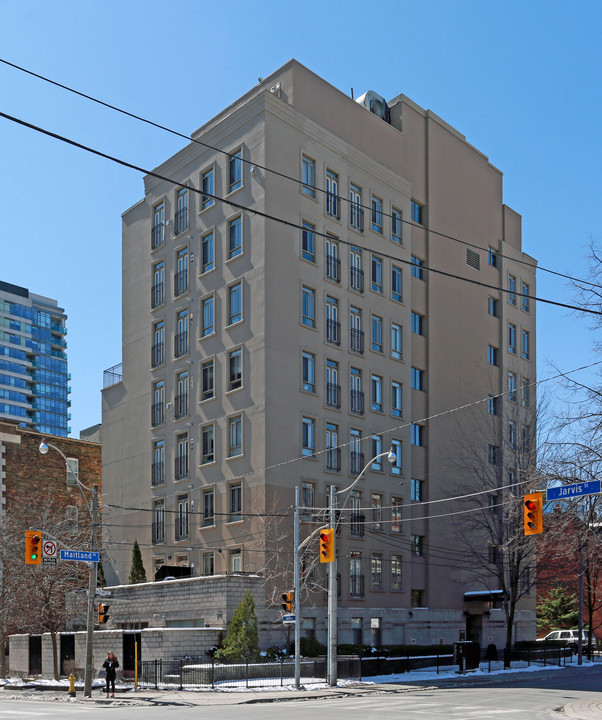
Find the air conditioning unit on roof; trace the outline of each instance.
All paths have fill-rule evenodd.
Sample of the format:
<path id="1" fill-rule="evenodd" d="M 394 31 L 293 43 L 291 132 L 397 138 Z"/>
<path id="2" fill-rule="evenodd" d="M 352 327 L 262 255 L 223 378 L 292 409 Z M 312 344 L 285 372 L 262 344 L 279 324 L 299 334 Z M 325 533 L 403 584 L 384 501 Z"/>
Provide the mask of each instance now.
<path id="1" fill-rule="evenodd" d="M 385 99 L 374 91 L 368 90 L 355 101 L 371 112 L 387 122 L 389 122 L 389 108 Z"/>

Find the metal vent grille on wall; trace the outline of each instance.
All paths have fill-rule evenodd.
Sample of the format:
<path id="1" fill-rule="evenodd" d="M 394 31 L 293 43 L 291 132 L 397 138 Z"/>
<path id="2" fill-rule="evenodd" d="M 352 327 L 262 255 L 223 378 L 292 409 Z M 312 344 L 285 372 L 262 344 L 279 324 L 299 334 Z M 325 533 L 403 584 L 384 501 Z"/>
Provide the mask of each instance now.
<path id="1" fill-rule="evenodd" d="M 480 255 L 472 249 L 467 248 L 466 255 L 466 263 L 471 267 L 477 270 L 480 270 Z"/>

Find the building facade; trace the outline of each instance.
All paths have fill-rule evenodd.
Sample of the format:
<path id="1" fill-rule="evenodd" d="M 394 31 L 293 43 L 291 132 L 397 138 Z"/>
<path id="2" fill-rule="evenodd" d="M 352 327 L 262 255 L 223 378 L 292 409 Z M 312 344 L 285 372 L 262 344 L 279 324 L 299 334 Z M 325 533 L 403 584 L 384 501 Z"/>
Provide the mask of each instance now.
<path id="1" fill-rule="evenodd" d="M 338 495 L 339 638 L 343 642 L 451 642 L 469 634 L 486 643 L 503 638 L 503 624 L 490 591 L 499 589 L 493 572 L 475 579 L 467 527 L 453 513 L 461 508 L 445 498 L 505 486 L 518 438 L 529 439 L 535 370 L 535 261 L 522 252 L 520 216 L 502 203 L 502 174 L 454 128 L 402 95 L 387 102 L 371 91 L 355 102 L 293 60 L 192 134 L 192 142 L 145 178 L 145 197 L 123 214 L 123 373 L 103 390 L 104 520 L 111 526 L 110 553 L 116 582 L 127 578 L 133 540 L 140 542 L 147 569 L 167 564 L 188 566 L 194 576 L 259 571 L 267 578 L 266 600 L 279 613 L 278 594 L 291 588 L 293 489 L 300 487 L 304 538 L 324 524 L 329 490 L 345 491 L 370 464 L 351 490 Z M 325 641 L 325 571 L 316 561 L 317 539 L 303 557 L 305 632 Z M 515 637 L 534 635 L 534 597 L 527 594 L 516 617 Z M 391 449 L 395 459 L 370 460 Z"/>
<path id="2" fill-rule="evenodd" d="M 33 293 L 27 289 L 0 280 L 0 420 L 14 420 L 24 427 L 52 435 L 66 437 L 69 433 L 69 379 L 66 348 L 66 314 L 56 301 Z"/>

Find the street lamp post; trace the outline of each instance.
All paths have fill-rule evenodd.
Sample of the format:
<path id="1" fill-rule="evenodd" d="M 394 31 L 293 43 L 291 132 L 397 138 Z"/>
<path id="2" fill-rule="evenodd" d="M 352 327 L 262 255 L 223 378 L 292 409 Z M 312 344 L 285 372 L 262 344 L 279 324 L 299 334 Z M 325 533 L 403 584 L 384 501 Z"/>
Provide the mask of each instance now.
<path id="1" fill-rule="evenodd" d="M 89 562 L 89 573 L 87 615 L 86 656 L 84 683 L 84 697 L 91 697 L 91 692 L 93 668 L 94 603 L 97 587 L 97 563 Z M 86 501 L 91 517 L 91 529 L 90 552 L 96 551 L 96 533 L 98 521 L 98 486 L 94 485 L 92 489 L 88 488 L 76 477 L 75 479 L 81 491 L 85 490 L 92 493 L 92 499 L 91 508 Z M 44 439 L 39 447 L 39 452 L 44 455 L 48 453 L 50 447 L 59 453 L 65 461 L 67 468 L 68 460 L 64 453 L 57 447 Z"/>
<path id="2" fill-rule="evenodd" d="M 335 560 L 330 564 L 328 582 L 328 654 L 327 658 L 328 676 L 328 685 L 337 686 L 337 633 L 338 617 L 337 584 L 336 531 L 332 538 L 335 546 Z M 338 492 L 333 485 L 330 489 L 330 506 L 329 510 L 330 522 L 330 527 L 336 530 L 336 497 L 343 493 L 348 493 L 352 490 L 371 464 L 385 455 L 390 463 L 394 463 L 397 455 L 391 450 L 381 453 L 372 458 L 365 466 L 350 486 Z M 345 505 L 349 496 L 348 494 Z"/>

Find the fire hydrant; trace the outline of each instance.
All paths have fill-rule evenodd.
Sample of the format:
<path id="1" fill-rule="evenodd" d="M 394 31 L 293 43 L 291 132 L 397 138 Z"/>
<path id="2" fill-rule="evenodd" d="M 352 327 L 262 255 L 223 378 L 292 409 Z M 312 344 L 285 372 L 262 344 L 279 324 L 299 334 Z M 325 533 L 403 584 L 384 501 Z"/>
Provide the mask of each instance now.
<path id="1" fill-rule="evenodd" d="M 76 697 L 75 682 L 76 678 L 74 674 L 72 672 L 69 677 L 69 696 L 72 697 Z"/>

